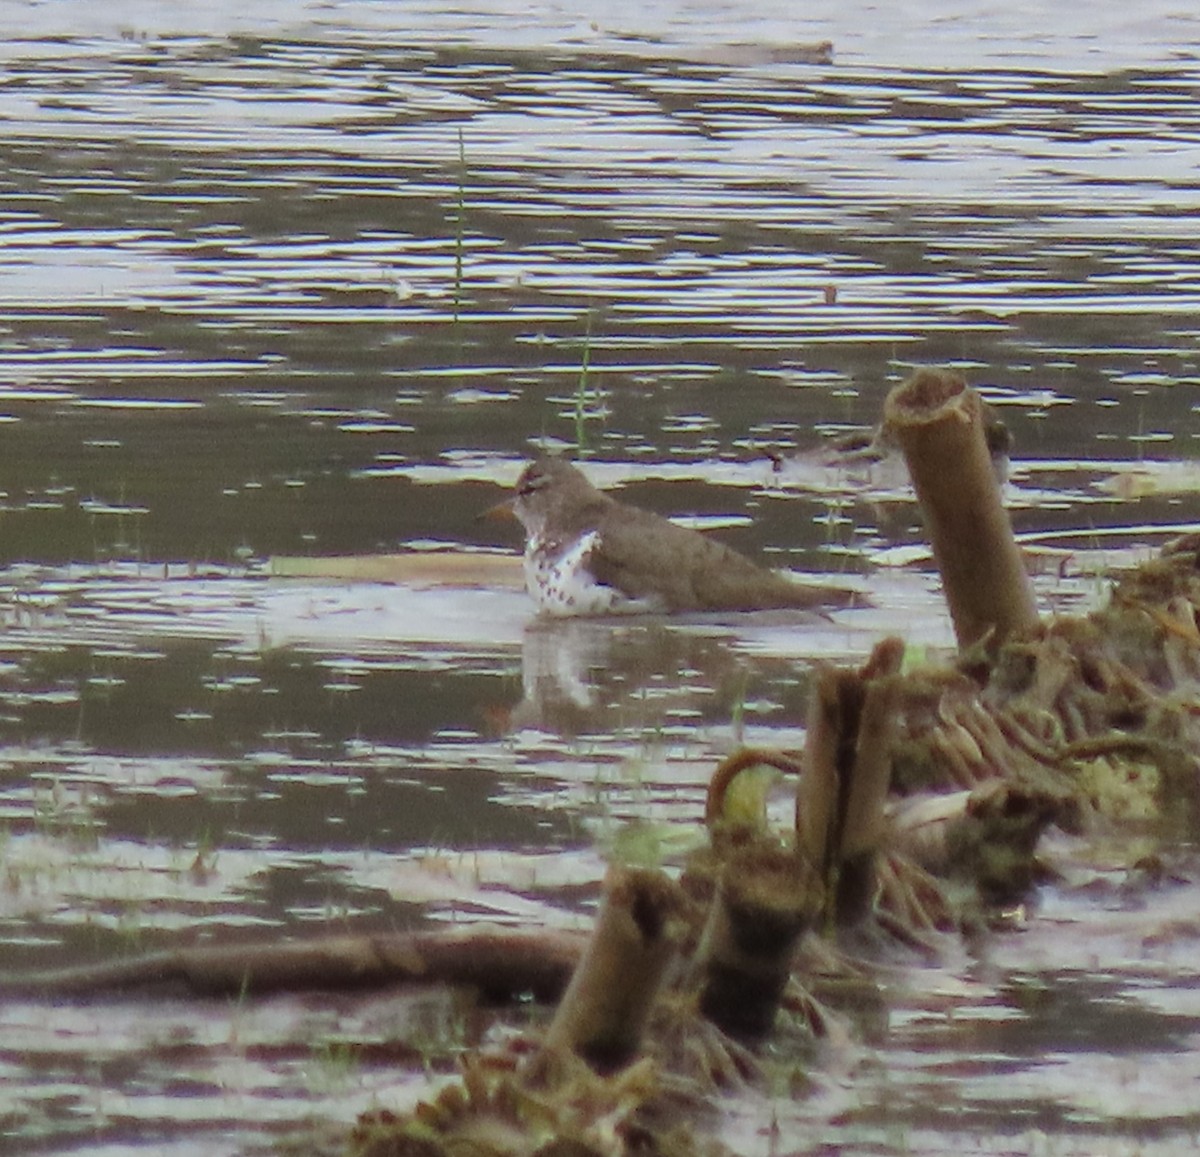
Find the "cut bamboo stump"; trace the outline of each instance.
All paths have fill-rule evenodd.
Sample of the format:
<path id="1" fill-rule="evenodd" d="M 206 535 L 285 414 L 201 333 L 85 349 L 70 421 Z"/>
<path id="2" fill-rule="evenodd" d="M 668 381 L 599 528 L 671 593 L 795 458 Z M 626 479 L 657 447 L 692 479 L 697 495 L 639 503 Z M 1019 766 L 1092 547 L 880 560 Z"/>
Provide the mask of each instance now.
<path id="1" fill-rule="evenodd" d="M 545 1048 L 570 1050 L 600 1072 L 611 1072 L 630 1062 L 640 1048 L 646 1023 L 669 966 L 679 951 L 684 930 L 681 914 L 683 899 L 679 889 L 661 872 L 645 869 L 613 867 L 607 876 L 602 904 L 590 939 L 546 1034 Z"/>
<path id="2" fill-rule="evenodd" d="M 731 854 L 725 865 L 697 948 L 695 968 L 700 978 L 699 1008 L 703 1015 L 736 1040 L 748 1045 L 761 1042 L 771 1031 L 793 964 L 794 951 L 802 934 L 813 924 L 823 902 L 823 886 L 804 853 L 780 847 L 778 842 L 762 836 Z"/>
<path id="3" fill-rule="evenodd" d="M 826 923 L 850 924 L 860 920 L 869 909 L 874 889 L 875 860 L 885 833 L 885 805 L 890 787 L 892 748 L 898 722 L 899 673 L 904 653 L 904 641 L 891 636 L 879 642 L 861 671 L 824 667 L 818 671 L 809 712 L 803 774 L 796 790 L 796 830 L 799 844 L 819 870 L 826 887 Z"/>
<path id="4" fill-rule="evenodd" d="M 1039 621 L 1032 590 L 1004 505 L 987 446 L 982 398 L 956 373 L 923 367 L 892 391 L 885 402 L 884 421 L 903 451 L 931 541 L 960 651 L 982 645 L 992 654 L 1006 637 L 1035 629 Z"/>

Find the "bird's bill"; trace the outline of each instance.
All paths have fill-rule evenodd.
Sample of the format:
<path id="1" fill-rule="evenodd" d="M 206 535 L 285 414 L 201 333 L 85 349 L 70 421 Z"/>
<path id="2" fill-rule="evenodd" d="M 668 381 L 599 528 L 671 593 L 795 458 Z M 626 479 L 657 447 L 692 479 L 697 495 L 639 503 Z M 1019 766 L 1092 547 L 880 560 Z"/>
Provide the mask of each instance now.
<path id="1" fill-rule="evenodd" d="M 481 511 L 476 517 L 477 521 L 487 520 L 492 521 L 516 521 L 516 514 L 513 506 L 515 498 L 509 497 Z"/>

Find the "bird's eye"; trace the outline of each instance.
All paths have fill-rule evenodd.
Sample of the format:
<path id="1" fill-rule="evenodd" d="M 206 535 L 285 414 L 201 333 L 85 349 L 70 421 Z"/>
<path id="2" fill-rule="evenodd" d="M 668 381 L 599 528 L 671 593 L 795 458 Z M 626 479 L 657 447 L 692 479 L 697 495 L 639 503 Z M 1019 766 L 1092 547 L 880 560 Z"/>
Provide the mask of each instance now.
<path id="1" fill-rule="evenodd" d="M 544 475 L 539 471 L 530 469 L 526 471 L 518 481 L 516 493 L 520 496 L 527 496 L 541 487 L 544 481 Z"/>

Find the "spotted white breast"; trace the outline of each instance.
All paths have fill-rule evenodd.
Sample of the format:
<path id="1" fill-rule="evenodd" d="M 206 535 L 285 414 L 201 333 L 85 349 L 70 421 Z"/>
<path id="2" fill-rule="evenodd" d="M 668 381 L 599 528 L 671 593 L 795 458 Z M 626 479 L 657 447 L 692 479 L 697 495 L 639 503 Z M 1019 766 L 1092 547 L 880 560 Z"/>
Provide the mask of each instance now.
<path id="1" fill-rule="evenodd" d="M 588 557 L 598 545 L 598 532 L 594 530 L 582 535 L 564 550 L 559 550 L 556 543 L 548 543 L 540 536 L 530 537 L 524 559 L 524 569 L 527 589 L 542 612 L 555 617 L 586 616 L 643 612 L 654 609 L 644 600 L 631 599 L 615 588 L 598 582 L 588 566 Z"/>

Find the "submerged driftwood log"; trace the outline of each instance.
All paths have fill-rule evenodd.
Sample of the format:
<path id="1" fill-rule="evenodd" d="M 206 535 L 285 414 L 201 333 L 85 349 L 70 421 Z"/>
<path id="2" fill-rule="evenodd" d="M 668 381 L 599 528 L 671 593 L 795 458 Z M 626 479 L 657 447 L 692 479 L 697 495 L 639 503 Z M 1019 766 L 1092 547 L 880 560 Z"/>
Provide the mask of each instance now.
<path id="1" fill-rule="evenodd" d="M 576 933 L 480 927 L 460 930 L 314 938 L 303 942 L 267 942 L 174 949 L 111 962 L 26 974 L 0 975 L 0 998 L 6 995 L 69 997 L 110 994 L 148 997 L 175 994 L 232 997 L 301 990 L 378 988 L 400 984 L 434 984 L 469 987 L 492 999 L 513 999 L 527 992 L 551 1000 L 563 991 L 587 939 Z"/>

